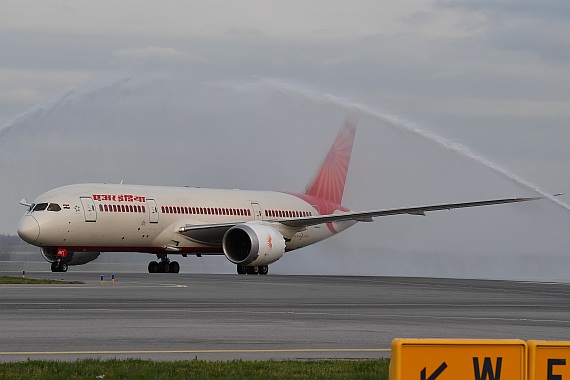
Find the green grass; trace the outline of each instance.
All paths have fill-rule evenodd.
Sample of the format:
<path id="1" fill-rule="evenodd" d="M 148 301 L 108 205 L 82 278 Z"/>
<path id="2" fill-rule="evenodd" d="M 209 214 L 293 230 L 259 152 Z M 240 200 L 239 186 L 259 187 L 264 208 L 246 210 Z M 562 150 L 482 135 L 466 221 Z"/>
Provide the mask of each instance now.
<path id="1" fill-rule="evenodd" d="M 84 284 L 84 282 L 78 281 L 63 281 L 59 280 L 37 279 L 31 279 L 18 277 L 4 276 L 0 276 L 0 284 Z"/>
<path id="2" fill-rule="evenodd" d="M 7 379 L 138 379 L 245 379 L 249 380 L 262 379 L 312 379 L 316 378 L 337 379 L 388 379 L 389 367 L 389 359 L 367 360 L 335 360 L 313 361 L 201 361 L 197 360 L 172 362 L 159 362 L 147 360 L 110 360 L 106 361 L 89 359 L 72 362 L 48 361 L 33 361 L 6 363 L 0 363 L 0 379 Z"/>

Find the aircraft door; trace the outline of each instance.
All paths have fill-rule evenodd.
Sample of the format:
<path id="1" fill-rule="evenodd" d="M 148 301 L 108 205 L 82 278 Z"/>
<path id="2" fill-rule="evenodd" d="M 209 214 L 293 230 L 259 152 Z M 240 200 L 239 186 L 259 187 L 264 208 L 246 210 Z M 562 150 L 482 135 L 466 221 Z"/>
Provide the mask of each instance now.
<path id="1" fill-rule="evenodd" d="M 87 222 L 96 222 L 97 218 L 97 215 L 95 205 L 93 199 L 89 197 L 80 197 L 80 200 L 83 206 L 84 214 L 86 223 Z"/>
<path id="2" fill-rule="evenodd" d="M 253 210 L 253 214 L 254 220 L 262 220 L 262 213 L 260 205 L 257 203 L 253 203 L 252 201 L 251 205 Z"/>
<path id="3" fill-rule="evenodd" d="M 155 200 L 153 199 L 148 199 L 147 197 L 147 203 L 149 210 L 149 219 L 150 223 L 158 223 L 159 219 L 159 217 L 158 208 Z"/>

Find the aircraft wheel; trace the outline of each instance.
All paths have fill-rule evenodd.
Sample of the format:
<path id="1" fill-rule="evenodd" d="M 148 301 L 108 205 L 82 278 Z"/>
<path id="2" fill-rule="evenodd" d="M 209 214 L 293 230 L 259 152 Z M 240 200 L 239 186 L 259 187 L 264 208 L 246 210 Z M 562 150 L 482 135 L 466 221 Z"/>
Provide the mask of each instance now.
<path id="1" fill-rule="evenodd" d="M 259 266 L 258 269 L 259 269 L 258 274 L 263 275 L 267 275 L 268 271 L 268 265 L 262 265 L 264 266 Z"/>
<path id="2" fill-rule="evenodd" d="M 67 272 L 68 268 L 68 264 L 63 262 L 62 264 L 61 262 L 60 268 L 60 272 Z"/>
<path id="3" fill-rule="evenodd" d="M 54 272 L 58 272 L 59 270 L 57 263 L 58 262 L 52 262 L 51 265 L 51 271 Z"/>
<path id="4" fill-rule="evenodd" d="M 257 274 L 256 267 L 252 266 L 247 266 L 246 269 L 246 273 L 249 274 Z"/>
<path id="5" fill-rule="evenodd" d="M 170 262 L 170 273 L 179 273 L 180 269 L 180 266 L 178 262 L 177 261 L 174 261 Z"/>
<path id="6" fill-rule="evenodd" d="M 168 262 L 160 262 L 158 268 L 158 272 L 161 273 L 169 273 L 170 271 L 170 263 Z"/>
<path id="7" fill-rule="evenodd" d="M 148 272 L 151 273 L 158 273 L 159 263 L 155 261 L 151 261 L 148 265 Z"/>
<path id="8" fill-rule="evenodd" d="M 247 267 L 241 265 L 237 265 L 237 273 L 240 275 L 245 275 L 247 272 Z"/>

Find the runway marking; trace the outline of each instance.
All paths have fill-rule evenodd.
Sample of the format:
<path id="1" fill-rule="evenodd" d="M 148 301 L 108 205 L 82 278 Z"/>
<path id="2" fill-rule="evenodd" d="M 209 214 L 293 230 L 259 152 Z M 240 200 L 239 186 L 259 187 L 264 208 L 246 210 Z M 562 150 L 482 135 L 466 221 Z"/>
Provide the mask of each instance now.
<path id="1" fill-rule="evenodd" d="M 53 311 L 64 312 L 71 311 L 75 312 L 84 311 L 95 311 L 113 313 L 175 313 L 182 312 L 192 314 L 218 314 L 222 315 L 227 314 L 238 315 L 281 315 L 318 316 L 362 318 L 380 318 L 378 319 L 394 318 L 405 320 L 421 319 L 444 320 L 475 321 L 495 321 L 518 322 L 531 322 L 554 323 L 569 324 L 570 320 L 558 319 L 548 319 L 516 317 L 484 316 L 442 315 L 426 315 L 392 314 L 362 313 L 330 312 L 278 311 L 240 310 L 207 310 L 180 308 L 168 308 L 166 307 L 154 308 L 137 307 L 116 309 L 107 307 L 110 305 L 114 305 L 119 303 L 100 303 L 106 306 L 101 308 L 95 307 L 86 308 L 68 307 L 71 305 L 96 305 L 99 303 L 85 303 L 79 302 L 59 303 L 52 303 L 44 302 L 31 304 L 38 306 L 58 306 L 60 307 L 42 308 L 38 308 L 30 307 L 30 304 L 18 302 L 9 302 L 4 304 L 5 306 L 12 305 L 20 305 L 25 306 L 14 309 L 29 312 L 41 312 Z M 156 306 L 170 306 L 170 303 L 157 303 Z M 212 304 L 215 306 L 229 306 L 223 303 L 221 304 Z M 497 306 L 501 308 L 510 307 L 513 305 Z M 202 303 L 192 306 L 203 307 Z M 336 304 L 322 304 L 325 305 L 338 305 Z"/>
<path id="2" fill-rule="evenodd" d="M 166 288 L 187 288 L 187 285 L 177 284 L 144 283 L 136 284 L 138 283 L 122 283 L 117 281 L 113 285 L 109 279 L 104 285 L 99 284 L 95 285 L 83 284 L 68 284 L 64 285 L 50 284 L 35 285 L 25 284 L 0 284 L 0 288 L 36 289 L 47 289 L 51 290 L 56 289 L 87 289 L 110 288 L 118 288 L 122 289 L 129 288 L 155 288 L 159 287 Z"/>
<path id="3" fill-rule="evenodd" d="M 448 311 L 458 308 L 470 308 L 483 309 L 481 308 L 501 309 L 524 308 L 524 309 L 533 308 L 545 309 L 546 308 L 560 308 L 560 305 L 540 304 L 462 304 L 440 303 L 368 303 L 298 303 L 297 306 L 302 307 L 306 306 L 321 307 L 341 307 L 345 308 L 356 307 L 376 307 L 380 308 L 411 307 L 427 307 L 444 308 Z M 34 305 L 107 305 L 124 305 L 124 302 L 84 302 L 73 300 L 63 300 L 56 302 L 39 302 L 21 301 L 3 302 L 2 305 L 23 305 L 27 306 Z M 207 307 L 217 306 L 215 307 L 248 306 L 257 306 L 258 302 L 227 302 L 215 301 L 211 302 L 193 301 L 191 304 L 192 308 L 208 306 Z M 173 304 L 173 302 L 151 302 L 155 306 L 168 306 Z M 287 305 L 280 303 L 267 304 L 273 307 L 282 307 Z M 143 305 L 149 301 L 142 300 L 136 303 Z M 128 310 L 137 310 L 135 307 Z M 146 310 L 142 307 L 141 310 Z"/>
<path id="4" fill-rule="evenodd" d="M 392 352 L 390 348 L 348 348 L 344 349 L 340 348 L 322 349 L 301 349 L 216 349 L 176 350 L 120 350 L 98 351 L 16 351 L 12 352 L 6 351 L 0 353 L 1 356 L 14 355 L 108 355 L 131 354 L 182 354 L 186 353 L 191 354 L 222 354 L 243 353 L 243 354 L 252 353 L 340 353 Z"/>

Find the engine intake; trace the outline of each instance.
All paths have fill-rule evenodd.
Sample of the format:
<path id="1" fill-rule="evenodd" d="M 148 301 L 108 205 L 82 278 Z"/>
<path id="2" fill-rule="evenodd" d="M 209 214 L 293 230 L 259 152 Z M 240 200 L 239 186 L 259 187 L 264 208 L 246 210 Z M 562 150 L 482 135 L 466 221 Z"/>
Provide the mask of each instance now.
<path id="1" fill-rule="evenodd" d="M 239 224 L 229 229 L 224 235 L 222 244 L 224 253 L 228 260 L 235 264 L 245 266 L 257 266 L 270 264 L 280 259 L 285 251 L 285 239 L 279 232 L 270 227 L 258 224 Z"/>

